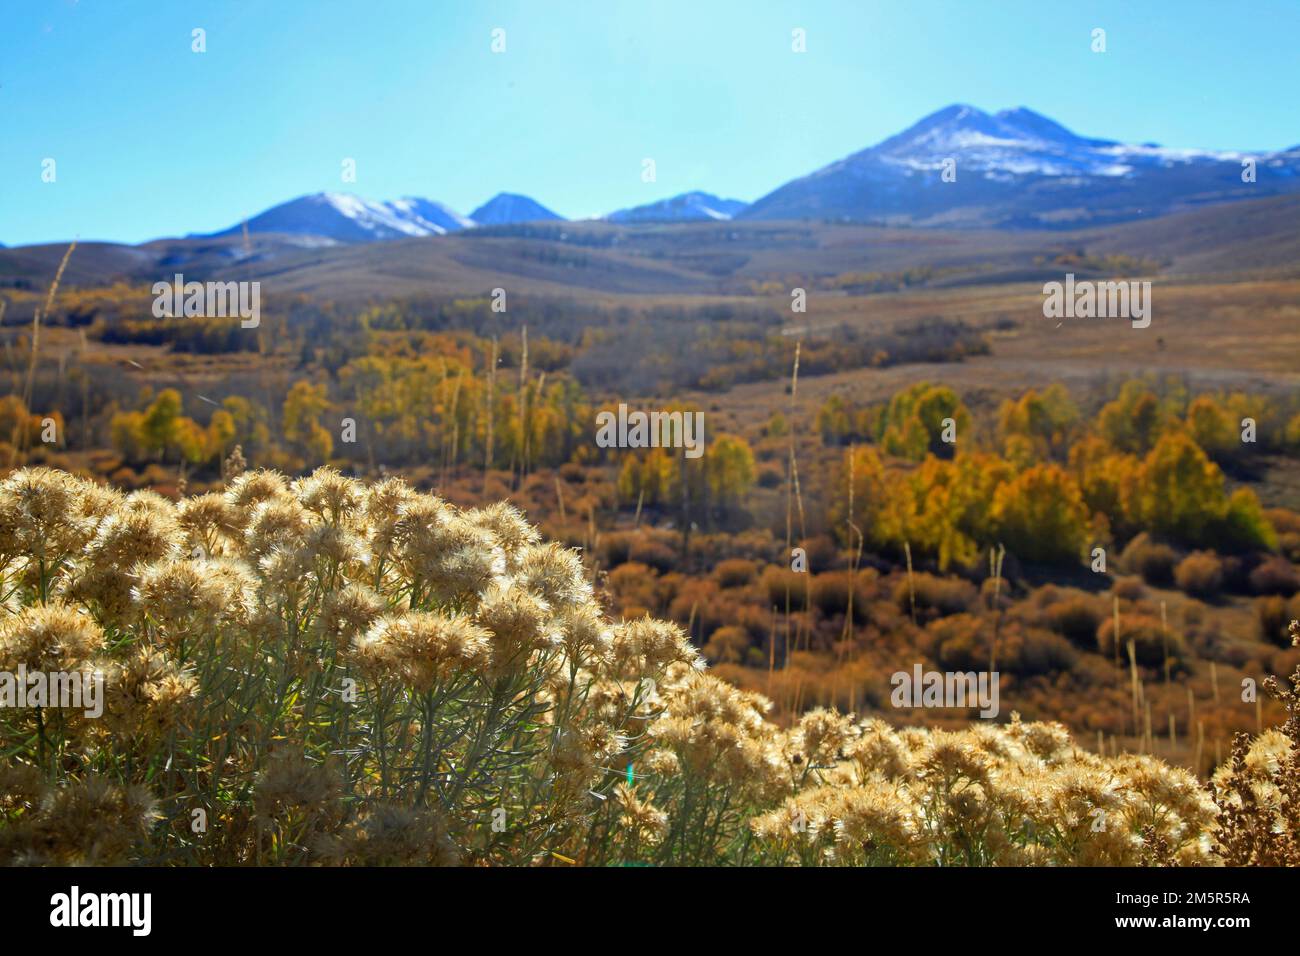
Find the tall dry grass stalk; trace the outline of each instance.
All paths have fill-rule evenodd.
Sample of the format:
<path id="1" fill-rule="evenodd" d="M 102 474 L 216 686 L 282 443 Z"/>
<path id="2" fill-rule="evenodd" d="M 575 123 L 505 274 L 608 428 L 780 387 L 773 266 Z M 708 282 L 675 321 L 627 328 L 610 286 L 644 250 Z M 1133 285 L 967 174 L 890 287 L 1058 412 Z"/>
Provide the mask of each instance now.
<path id="1" fill-rule="evenodd" d="M 498 358 L 498 338 L 493 335 L 488 370 L 487 368 L 485 393 L 486 413 L 485 417 L 486 425 L 484 467 L 483 476 L 484 488 L 486 489 L 488 473 L 492 466 L 494 447 L 494 407 Z"/>
<path id="2" fill-rule="evenodd" d="M 990 575 L 994 581 L 993 597 L 994 625 L 991 633 L 990 644 L 990 661 L 989 670 L 991 674 L 997 672 L 997 655 L 1002 615 L 1002 607 L 1000 598 L 1002 579 L 1002 571 L 1005 554 L 1005 549 L 1000 543 L 996 552 L 990 547 L 989 557 Z"/>
<path id="3" fill-rule="evenodd" d="M 1169 653 L 1167 610 L 1167 603 L 1163 599 L 1160 604 L 1161 616 L 1162 654 L 1162 664 L 1167 692 L 1171 683 L 1171 659 Z"/>
<path id="4" fill-rule="evenodd" d="M 23 397 L 25 405 L 30 409 L 32 397 L 34 374 L 39 354 L 40 322 L 42 314 L 47 315 L 51 313 L 64 272 L 78 241 L 74 240 L 65 252 L 49 289 L 42 309 L 35 310 L 33 316 L 30 362 Z"/>
<path id="5" fill-rule="evenodd" d="M 1154 754 L 1154 742 L 1152 730 L 1152 723 L 1151 706 L 1149 700 L 1144 700 L 1144 748 L 1143 752 L 1149 754 Z"/>
<path id="6" fill-rule="evenodd" d="M 915 594 L 915 587 L 912 557 L 910 546 L 910 542 L 905 541 L 904 546 L 910 610 L 910 618 L 913 626 L 917 626 Z"/>
<path id="7" fill-rule="evenodd" d="M 1120 663 L 1119 651 L 1121 638 L 1120 615 L 1119 610 L 1119 598 L 1117 594 L 1113 596 L 1112 606 L 1113 624 L 1113 662 L 1116 667 L 1119 667 Z"/>
<path id="8" fill-rule="evenodd" d="M 798 373 L 801 345 L 800 339 L 796 344 L 796 349 L 792 365 L 788 430 L 789 434 L 788 453 L 789 478 L 787 482 L 786 503 L 786 530 L 785 553 L 787 562 L 793 550 L 793 523 L 794 503 L 797 498 L 802 540 L 806 538 L 803 520 L 803 507 L 798 478 L 794 420 L 796 406 Z M 785 650 L 783 667 L 788 667 L 790 658 L 790 630 L 792 625 L 790 581 L 787 575 L 785 582 Z"/>
<path id="9" fill-rule="evenodd" d="M 567 522 L 563 490 L 561 479 L 557 471 L 554 477 L 554 484 L 556 492 L 558 509 L 559 509 L 561 525 Z"/>
<path id="10" fill-rule="evenodd" d="M 43 314 L 48 316 L 52 311 L 64 272 L 78 241 L 74 239 L 64 254 L 48 291 L 43 307 L 34 310 L 31 331 L 31 338 L 29 359 L 22 398 L 24 408 L 30 410 L 32 406 L 36 368 L 39 361 L 41 320 Z M 17 425 L 17 433 L 11 437 L 10 468 L 16 463 L 18 454 L 27 450 L 30 434 L 27 428 Z"/>
<path id="11" fill-rule="evenodd" d="M 1141 737 L 1141 726 L 1139 718 L 1139 705 L 1141 686 L 1136 665 L 1135 648 L 1134 641 L 1130 640 L 1126 644 L 1129 663 L 1133 716 L 1134 737 Z"/>
<path id="12" fill-rule="evenodd" d="M 521 355 L 518 385 L 519 415 L 518 425 L 519 433 L 519 471 L 515 484 L 516 488 L 521 483 L 526 471 L 523 451 L 524 443 L 524 437 L 527 433 L 528 413 L 527 387 L 528 375 L 528 350 L 527 329 L 526 325 L 521 328 Z"/>
<path id="13" fill-rule="evenodd" d="M 769 661 L 766 692 L 770 698 L 773 693 L 773 683 L 775 668 L 776 623 L 778 608 L 773 604 L 769 624 Z"/>
<path id="14" fill-rule="evenodd" d="M 853 619 L 857 576 L 865 542 L 863 533 L 855 521 L 855 484 L 856 480 L 855 447 L 851 442 L 849 449 L 849 478 L 847 492 L 846 539 L 849 546 L 849 581 L 845 619 L 841 634 L 842 646 L 852 646 L 854 632 Z M 806 579 L 805 596 L 805 609 L 811 613 L 811 583 Z"/>

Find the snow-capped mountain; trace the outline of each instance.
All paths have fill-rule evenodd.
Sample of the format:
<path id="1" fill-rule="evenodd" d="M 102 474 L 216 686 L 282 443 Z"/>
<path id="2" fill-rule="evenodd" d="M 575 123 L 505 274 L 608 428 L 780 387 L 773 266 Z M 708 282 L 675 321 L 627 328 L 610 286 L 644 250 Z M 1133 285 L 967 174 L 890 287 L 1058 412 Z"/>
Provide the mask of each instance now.
<path id="1" fill-rule="evenodd" d="M 1148 217 L 1206 203 L 1239 198 L 1253 198 L 1300 189 L 1300 149 L 1268 153 L 1163 148 L 1154 144 L 1133 145 L 1078 135 L 1049 118 L 1022 107 L 990 114 L 966 105 L 952 105 L 933 114 L 891 138 L 775 190 L 739 214 L 739 218 L 788 219 L 811 217 L 931 225 L 1047 228 Z M 1243 161 L 1255 160 L 1255 182 L 1243 182 Z"/>
<path id="2" fill-rule="evenodd" d="M 999 174 L 1019 175 L 1116 177 L 1134 174 L 1138 166 L 1171 166 L 1176 163 L 1211 162 L 1240 162 L 1244 153 L 1165 149 L 1153 144 L 1131 146 L 1114 141 L 1081 137 L 1052 120 L 1023 107 L 991 115 L 969 106 L 955 105 L 931 115 L 906 131 L 867 151 L 880 159 L 910 169 L 941 169 L 945 159 L 960 157 L 962 166 L 994 178 Z"/>
<path id="3" fill-rule="evenodd" d="M 693 191 L 641 206 L 616 211 L 604 217 L 608 221 L 626 223 L 651 222 L 729 220 L 746 207 L 745 203 L 739 200 L 721 198 L 701 191 Z"/>
<path id="4" fill-rule="evenodd" d="M 476 225 L 484 226 L 493 225 L 506 225 L 525 222 L 546 221 L 564 221 L 564 218 L 527 196 L 503 192 L 498 194 L 471 213 L 470 218 Z"/>
<path id="5" fill-rule="evenodd" d="M 297 234 L 319 236 L 345 243 L 437 235 L 472 227 L 474 222 L 442 204 L 424 198 L 407 197 L 389 202 L 374 202 L 349 194 L 325 192 L 301 197 L 273 207 L 249 219 L 247 225 L 249 232 Z M 214 234 L 218 236 L 240 233 L 243 223 Z"/>
<path id="6" fill-rule="evenodd" d="M 605 220 L 623 224 L 754 219 L 816 219 L 920 226 L 1054 229 L 1149 218 L 1221 201 L 1258 198 L 1300 191 L 1300 146 L 1273 152 L 1218 151 L 1168 148 L 1081 136 L 1049 118 L 1023 107 L 990 114 L 968 105 L 953 105 L 931 114 L 899 134 L 780 187 L 751 205 L 697 191 L 610 213 Z M 437 201 L 413 197 L 378 203 L 347 194 L 328 192 L 300 197 L 262 212 L 246 222 L 250 232 L 295 234 L 321 241 L 348 243 L 440 235 L 469 228 L 564 219 L 527 196 L 500 192 L 467 218 Z M 214 235 L 238 234 L 242 223 Z"/>

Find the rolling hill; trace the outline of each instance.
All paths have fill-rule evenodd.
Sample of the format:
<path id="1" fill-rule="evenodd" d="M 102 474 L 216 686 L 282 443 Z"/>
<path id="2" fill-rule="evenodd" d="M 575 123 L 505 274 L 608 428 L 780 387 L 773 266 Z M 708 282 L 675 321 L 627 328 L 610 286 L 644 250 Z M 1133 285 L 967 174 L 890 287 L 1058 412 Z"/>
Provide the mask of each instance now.
<path id="1" fill-rule="evenodd" d="M 198 280 L 262 280 L 268 293 L 299 293 L 343 300 L 418 293 L 477 294 L 498 286 L 541 295 L 751 295 L 761 283 L 789 281 L 789 276 L 901 276 L 912 269 L 925 272 L 918 280 L 931 287 L 1046 281 L 1061 276 L 1061 255 L 1124 256 L 1153 265 L 1160 275 L 1270 278 L 1300 277 L 1300 195 L 1287 195 L 1179 212 L 1159 218 L 1070 230 L 921 229 L 851 224 L 751 220 L 663 223 L 533 222 L 382 242 L 341 243 L 298 234 L 256 233 L 199 238 L 157 240 L 137 246 L 102 243 L 79 244 L 63 279 L 69 287 L 168 280 L 177 272 Z M 36 292 L 47 288 L 68 245 L 60 243 L 0 249 L 0 288 Z M 26 309 L 13 306 L 6 318 L 21 321 Z"/>

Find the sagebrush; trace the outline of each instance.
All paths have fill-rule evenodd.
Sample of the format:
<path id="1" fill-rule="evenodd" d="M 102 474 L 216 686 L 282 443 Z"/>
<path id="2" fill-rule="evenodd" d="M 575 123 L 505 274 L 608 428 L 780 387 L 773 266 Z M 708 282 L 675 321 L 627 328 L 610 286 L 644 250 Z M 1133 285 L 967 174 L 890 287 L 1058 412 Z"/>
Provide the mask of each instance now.
<path id="1" fill-rule="evenodd" d="M 578 553 L 547 542 L 508 504 L 463 511 L 394 479 L 367 485 L 326 469 L 294 482 L 266 470 L 233 476 L 225 491 L 171 501 L 146 490 L 127 495 L 54 469 L 12 472 L 0 485 L 0 669 L 102 674 L 106 706 L 98 720 L 64 707 L 0 708 L 0 861 L 7 863 L 292 864 L 1206 864 L 1287 858 L 1269 839 L 1295 822 L 1294 799 L 1294 737 L 1276 731 L 1239 753 L 1216 790 L 1235 794 L 1222 811 L 1193 775 L 1144 755 L 1103 757 L 1079 748 L 1058 723 L 979 724 L 963 732 L 896 730 L 884 722 L 816 709 L 787 729 L 766 720 L 767 700 L 711 677 L 678 626 L 656 620 L 608 621 Z M 1264 811 L 1270 822 L 1240 835 Z"/>

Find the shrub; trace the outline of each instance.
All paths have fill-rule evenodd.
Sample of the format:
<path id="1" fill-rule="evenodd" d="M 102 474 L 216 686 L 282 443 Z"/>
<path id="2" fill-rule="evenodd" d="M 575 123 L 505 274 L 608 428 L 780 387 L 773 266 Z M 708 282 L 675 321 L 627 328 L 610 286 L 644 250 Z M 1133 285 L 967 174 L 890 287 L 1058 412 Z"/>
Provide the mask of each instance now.
<path id="1" fill-rule="evenodd" d="M 613 568 L 628 561 L 631 549 L 632 534 L 624 532 L 611 532 L 601 536 L 600 545 L 603 564 L 608 568 Z"/>
<path id="2" fill-rule="evenodd" d="M 52 713 L 42 723 L 26 709 L 0 709 L 0 862 L 211 864 L 528 863 L 540 838 L 596 859 L 613 851 L 583 837 L 595 820 L 591 790 L 613 799 L 619 778 L 602 767 L 648 757 L 646 727 L 657 711 L 637 688 L 646 676 L 671 696 L 670 665 L 692 684 L 697 656 L 676 626 L 651 619 L 611 625 L 602 615 L 578 554 L 548 543 L 508 504 L 463 511 L 394 479 L 367 486 L 325 469 L 291 483 L 269 472 L 244 473 L 219 494 L 171 502 L 147 491 L 126 495 L 47 469 L 15 472 L 0 482 L 0 556 L 11 610 L 0 624 L 0 668 L 96 669 L 105 676 L 102 723 Z M 480 811 L 504 788 L 513 794 L 511 831 L 485 842 Z M 34 811 L 9 818 L 8 800 L 15 773 L 39 780 Z M 216 839 L 193 838 L 188 822 L 196 789 L 223 833 Z M 346 675 L 354 680 L 355 699 L 344 703 L 337 690 Z"/>
<path id="3" fill-rule="evenodd" d="M 1158 668 L 1163 666 L 1166 646 L 1170 660 L 1178 664 L 1187 657 L 1186 643 L 1181 635 L 1171 630 L 1165 635 L 1159 618 L 1143 613 L 1127 613 L 1120 616 L 1120 639 L 1119 656 L 1122 663 L 1127 665 L 1127 645 L 1129 641 L 1134 641 L 1136 662 L 1141 666 Z M 1114 617 L 1108 617 L 1102 623 L 1097 632 L 1098 650 L 1109 658 L 1114 652 Z"/>
<path id="4" fill-rule="evenodd" d="M 668 606 L 668 617 L 689 627 L 690 636 L 702 638 L 717 628 L 735 622 L 736 604 L 734 596 L 723 595 L 714 581 L 707 578 L 687 578 L 681 582 L 676 594 Z"/>
<path id="5" fill-rule="evenodd" d="M 726 663 L 739 664 L 746 658 L 751 642 L 751 636 L 746 628 L 734 626 L 724 626 L 715 630 L 703 648 L 704 655 L 713 663 Z"/>
<path id="6" fill-rule="evenodd" d="M 1079 657 L 1077 650 L 1063 637 L 1048 630 L 1032 627 L 1018 627 L 1007 630 L 1000 641 L 998 660 L 999 670 L 1026 676 L 1043 675 L 1070 671 Z"/>
<path id="7" fill-rule="evenodd" d="M 1180 562 L 1175 571 L 1175 580 L 1179 589 L 1190 595 L 1203 598 L 1209 598 L 1219 593 L 1223 583 L 1223 564 L 1214 552 L 1198 551 L 1189 555 Z"/>
<path id="8" fill-rule="evenodd" d="M 913 586 L 917 611 L 932 611 L 931 617 L 957 614 L 968 610 L 975 604 L 978 593 L 974 585 L 964 579 L 944 577 L 922 572 L 913 574 Z M 903 611 L 910 611 L 910 595 L 907 575 L 902 575 L 894 585 L 893 597 L 896 604 Z"/>
<path id="9" fill-rule="evenodd" d="M 1051 605 L 1046 609 L 1045 616 L 1049 627 L 1078 647 L 1091 650 L 1097 646 L 1097 630 L 1104 616 L 1096 600 L 1081 596 L 1064 599 Z"/>
<path id="10" fill-rule="evenodd" d="M 1013 607 L 1015 602 L 1011 590 L 1011 582 L 1006 578 L 1006 573 L 1009 569 L 1004 566 L 1002 577 L 986 577 L 979 584 L 978 591 L 980 606 L 987 610 L 1007 609 Z"/>
<path id="11" fill-rule="evenodd" d="M 1279 544 L 1279 549 L 1283 555 L 1293 562 L 1300 563 L 1300 513 L 1283 508 L 1274 508 L 1268 510 L 1265 515 L 1277 532 Z M 1297 421 L 1300 421 L 1300 415 L 1297 415 Z"/>
<path id="12" fill-rule="evenodd" d="M 1120 567 L 1127 572 L 1140 575 L 1149 585 L 1163 587 L 1173 584 L 1173 574 L 1177 559 L 1177 553 L 1167 545 L 1153 541 L 1145 532 L 1134 537 L 1120 555 Z"/>
<path id="13" fill-rule="evenodd" d="M 809 570 L 819 572 L 843 566 L 845 562 L 842 553 L 837 547 L 832 537 L 823 533 L 800 542 L 807 555 Z"/>
<path id="14" fill-rule="evenodd" d="M 678 551 L 668 543 L 660 538 L 643 532 L 632 537 L 629 542 L 628 560 L 643 563 L 661 572 L 669 571 L 677 567 L 680 562 Z"/>
<path id="15" fill-rule="evenodd" d="M 1300 589 L 1300 574 L 1289 561 L 1279 555 L 1269 555 L 1249 573 L 1249 581 L 1252 592 L 1261 595 L 1277 595 L 1288 596 Z"/>
<path id="16" fill-rule="evenodd" d="M 1279 544 L 1277 532 L 1266 516 L 1254 490 L 1243 487 L 1235 490 L 1229 498 L 1223 515 L 1211 524 L 1208 540 L 1215 542 L 1221 550 L 1243 553 L 1253 550 L 1275 550 Z"/>
<path id="17" fill-rule="evenodd" d="M 719 563 L 714 570 L 714 578 L 723 589 L 743 587 L 749 584 L 757 577 L 757 566 L 755 562 L 744 559 L 728 559 Z"/>
<path id="18" fill-rule="evenodd" d="M 762 463 L 757 470 L 757 486 L 767 489 L 774 488 L 781 486 L 785 480 L 785 472 L 782 466 L 772 463 Z"/>
<path id="19" fill-rule="evenodd" d="M 1141 580 L 1135 577 L 1117 578 L 1113 583 L 1112 590 L 1113 594 L 1122 600 L 1135 601 L 1140 600 L 1146 593 Z"/>
<path id="20" fill-rule="evenodd" d="M 0 708 L 0 863 L 192 865 L 523 865 L 573 860 L 594 868 L 627 863 L 670 865 L 1121 865 L 1216 862 L 1203 837 L 1214 827 L 1214 808 L 1191 774 L 1148 756 L 1096 757 L 1057 724 L 1011 720 L 954 731 L 906 730 L 817 708 L 786 729 L 764 718 L 770 702 L 705 673 L 680 628 L 658 620 L 611 623 L 602 613 L 577 553 L 547 542 L 508 504 L 464 511 L 393 479 L 366 486 L 325 469 L 293 483 L 268 472 L 245 473 L 220 493 L 171 502 L 149 493 L 127 495 L 39 468 L 0 479 L 0 571 L 6 576 L 6 613 L 0 621 L 0 667 L 95 667 L 106 675 L 102 722 L 27 708 Z M 934 625 L 944 658 L 972 670 L 982 657 L 981 620 L 960 614 Z M 1051 666 L 1051 639 L 1012 632 L 1026 666 Z M 222 826 L 197 839 L 189 824 L 196 799 Z M 507 794 L 511 808 L 506 830 L 489 831 L 483 816 Z M 711 633 L 724 656 L 741 641 L 730 621 Z M 1106 840 L 1089 832 L 1098 807 L 1110 808 Z M 989 785 L 1027 780 L 1041 799 L 1025 802 L 1023 787 Z M 712 580 L 699 587 L 722 606 Z M 354 701 L 338 693 L 354 677 Z M 187 559 L 200 545 L 212 558 Z"/>
<path id="21" fill-rule="evenodd" d="M 824 615 L 829 616 L 847 614 L 850 589 L 850 571 L 832 571 L 817 575 L 810 580 L 812 604 Z M 860 573 L 852 585 L 854 622 L 863 622 L 867 620 L 869 603 L 871 598 L 868 575 Z"/>
<path id="22" fill-rule="evenodd" d="M 652 608 L 658 605 L 656 593 L 656 573 L 646 565 L 638 562 L 628 562 L 613 569 L 607 576 L 607 584 L 626 614 L 628 607 L 635 605 L 645 608 Z"/>
<path id="23" fill-rule="evenodd" d="M 806 606 L 806 591 L 809 585 L 807 572 L 796 572 L 778 565 L 771 565 L 764 569 L 761 581 L 766 593 L 769 607 L 776 607 L 784 611 L 788 599 L 791 610 L 804 610 Z"/>
<path id="24" fill-rule="evenodd" d="M 986 629 L 980 618 L 968 613 L 959 613 L 930 622 L 927 626 L 926 643 L 929 655 L 936 660 L 942 669 L 952 671 L 973 671 L 986 670 L 990 659 L 990 649 L 991 627 Z"/>
<path id="25" fill-rule="evenodd" d="M 1290 560 L 1300 564 L 1300 533 L 1294 532 L 1284 532 L 1279 534 L 1279 550 Z"/>
<path id="26" fill-rule="evenodd" d="M 1260 635 L 1265 642 L 1282 646 L 1290 646 L 1288 628 L 1291 621 L 1300 619 L 1300 594 L 1288 600 L 1278 595 L 1273 595 L 1260 598 L 1255 602 Z"/>
<path id="27" fill-rule="evenodd" d="M 1252 740 L 1242 733 L 1234 740 L 1231 758 L 1214 773 L 1210 788 L 1219 811 L 1214 846 L 1215 853 L 1229 866 L 1300 866 L 1300 815 L 1296 813 L 1297 783 L 1300 778 L 1300 668 L 1290 677 L 1291 688 L 1285 690 L 1275 677 L 1266 678 L 1263 688 L 1283 705 L 1288 716 L 1281 728 L 1267 731 Z M 1300 644 L 1300 625 L 1293 633 L 1293 640 Z"/>

